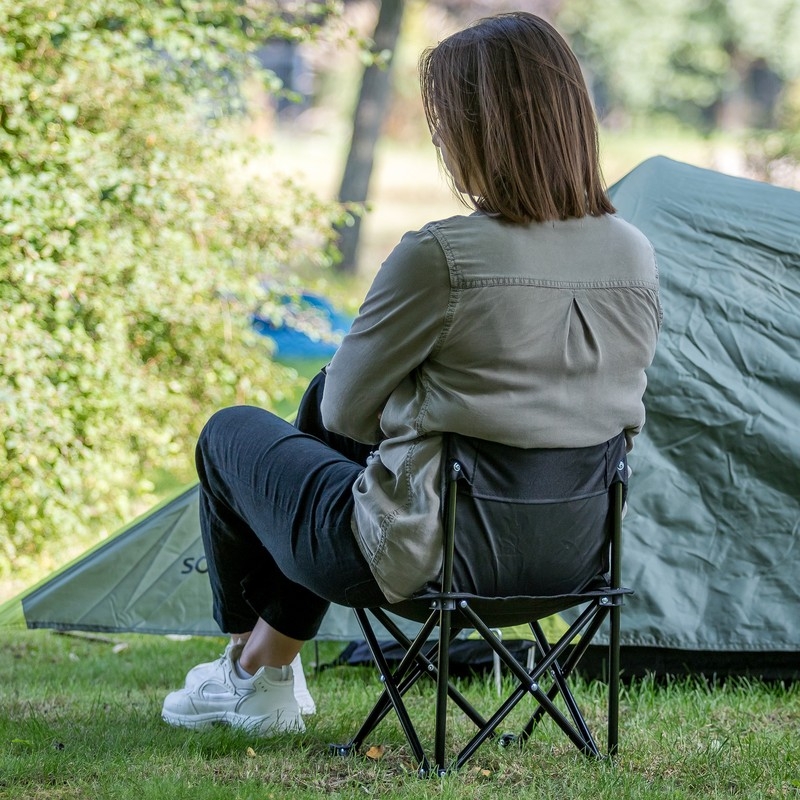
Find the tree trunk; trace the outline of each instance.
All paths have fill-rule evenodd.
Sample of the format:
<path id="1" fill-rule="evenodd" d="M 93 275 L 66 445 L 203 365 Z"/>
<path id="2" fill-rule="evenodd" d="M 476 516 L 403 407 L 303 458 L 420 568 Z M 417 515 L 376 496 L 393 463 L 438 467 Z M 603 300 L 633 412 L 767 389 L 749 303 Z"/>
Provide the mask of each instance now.
<path id="1" fill-rule="evenodd" d="M 364 70 L 356 108 L 354 113 L 352 137 L 338 197 L 342 203 L 364 203 L 367 199 L 370 180 L 373 168 L 375 151 L 391 96 L 391 70 L 403 16 L 405 0 L 381 0 L 379 14 L 373 37 L 374 45 L 373 52 L 391 51 L 392 55 L 385 66 L 372 64 Z M 342 259 L 338 267 L 339 271 L 353 273 L 357 270 L 357 255 L 360 231 L 360 217 L 356 217 L 352 225 L 337 228 Z"/>

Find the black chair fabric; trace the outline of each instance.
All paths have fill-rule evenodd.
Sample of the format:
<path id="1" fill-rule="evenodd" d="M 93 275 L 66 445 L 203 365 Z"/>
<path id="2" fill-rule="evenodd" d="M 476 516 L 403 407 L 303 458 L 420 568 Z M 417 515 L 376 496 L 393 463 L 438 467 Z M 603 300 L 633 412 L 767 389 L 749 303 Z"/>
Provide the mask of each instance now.
<path id="1" fill-rule="evenodd" d="M 446 447 L 447 462 L 456 461 L 461 465 L 461 476 L 457 482 L 456 531 L 453 570 L 453 591 L 489 597 L 566 594 L 578 592 L 608 569 L 609 488 L 616 479 L 628 483 L 623 435 L 594 447 L 563 449 L 522 449 L 462 436 L 450 435 Z"/>

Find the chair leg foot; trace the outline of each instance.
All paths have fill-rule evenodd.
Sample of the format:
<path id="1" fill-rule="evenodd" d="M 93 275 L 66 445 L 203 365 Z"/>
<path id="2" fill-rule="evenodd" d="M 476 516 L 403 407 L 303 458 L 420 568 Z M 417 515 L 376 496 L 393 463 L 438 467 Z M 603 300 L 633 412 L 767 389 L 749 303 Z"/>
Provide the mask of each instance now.
<path id="1" fill-rule="evenodd" d="M 427 779 L 435 777 L 443 778 L 450 774 L 450 770 L 448 768 L 439 766 L 432 768 L 427 762 L 417 768 L 417 777 L 423 779 Z"/>
<path id="2" fill-rule="evenodd" d="M 516 734 L 510 732 L 501 735 L 498 739 L 498 743 L 499 747 L 505 749 L 515 745 L 518 743 L 520 737 Z"/>
<path id="3" fill-rule="evenodd" d="M 348 757 L 357 752 L 357 748 L 352 743 L 344 744 L 338 744 L 332 743 L 328 745 L 330 754 L 342 757 Z"/>

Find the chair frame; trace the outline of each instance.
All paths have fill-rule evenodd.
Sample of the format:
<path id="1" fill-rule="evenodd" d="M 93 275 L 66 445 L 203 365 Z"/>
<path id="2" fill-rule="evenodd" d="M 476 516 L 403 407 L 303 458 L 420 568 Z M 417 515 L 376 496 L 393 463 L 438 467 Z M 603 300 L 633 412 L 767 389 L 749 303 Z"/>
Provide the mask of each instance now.
<path id="1" fill-rule="evenodd" d="M 444 555 L 441 591 L 426 593 L 422 599 L 430 602 L 430 612 L 412 642 L 382 608 L 353 609 L 385 687 L 375 706 L 353 738 L 346 744 L 330 746 L 333 752 L 343 756 L 358 752 L 369 734 L 393 708 L 416 761 L 419 776 L 443 775 L 452 769 L 460 769 L 486 739 L 497 737 L 496 728 L 525 696 L 531 695 L 537 704 L 529 720 L 520 733 L 499 735 L 500 746 L 525 743 L 543 716 L 549 716 L 579 750 L 594 758 L 612 757 L 617 753 L 619 740 L 620 659 L 621 608 L 624 596 L 633 592 L 621 585 L 621 555 L 624 490 L 622 481 L 616 481 L 610 486 L 611 518 L 609 549 L 609 580 L 602 587 L 563 597 L 559 605 L 529 621 L 538 658 L 530 669 L 520 663 L 473 607 L 483 599 L 452 592 L 456 523 L 457 482 L 462 474 L 462 465 L 454 459 L 448 463 L 444 534 Z M 449 650 L 451 642 L 464 627 L 476 630 L 520 683 L 489 719 L 485 719 L 451 682 L 449 672 Z M 605 619 L 609 617 L 607 747 L 605 753 L 599 748 L 568 685 L 567 678 L 574 671 Z M 435 726 L 433 758 L 426 753 L 402 697 L 424 674 L 436 682 Z M 452 701 L 479 729 L 451 761 L 446 758 L 448 700 Z M 551 613 L 577 606 L 583 606 L 566 633 L 551 645 L 538 621 Z M 369 615 L 376 618 L 407 652 L 393 669 L 385 658 Z M 558 695 L 567 711 L 566 715 L 554 704 Z M 438 626 L 438 642 L 427 641 Z M 551 602 L 553 598 L 525 598 L 531 601 Z M 543 688 L 541 678 L 545 678 L 549 688 Z"/>

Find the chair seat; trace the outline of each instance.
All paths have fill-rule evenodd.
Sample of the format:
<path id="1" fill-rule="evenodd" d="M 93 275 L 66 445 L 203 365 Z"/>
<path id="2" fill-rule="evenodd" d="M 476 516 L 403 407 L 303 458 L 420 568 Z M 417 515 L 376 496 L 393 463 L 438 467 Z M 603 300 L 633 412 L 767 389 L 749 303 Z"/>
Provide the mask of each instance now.
<path id="1" fill-rule="evenodd" d="M 497 628 L 526 624 L 597 599 L 603 605 L 618 605 L 623 596 L 633 594 L 633 590 L 626 587 L 613 588 L 607 586 L 578 593 L 549 596 L 515 596 L 496 598 L 489 598 L 467 593 L 446 593 L 431 592 L 420 595 L 412 599 L 385 606 L 384 609 L 406 619 L 422 623 L 426 621 L 437 604 L 446 601 L 453 601 L 452 615 L 453 625 L 459 626 L 460 622 L 467 622 L 459 610 L 459 605 L 462 600 L 490 627 Z M 607 598 L 608 602 L 604 603 L 602 598 Z"/>

